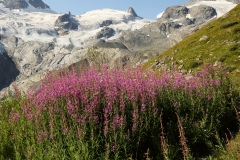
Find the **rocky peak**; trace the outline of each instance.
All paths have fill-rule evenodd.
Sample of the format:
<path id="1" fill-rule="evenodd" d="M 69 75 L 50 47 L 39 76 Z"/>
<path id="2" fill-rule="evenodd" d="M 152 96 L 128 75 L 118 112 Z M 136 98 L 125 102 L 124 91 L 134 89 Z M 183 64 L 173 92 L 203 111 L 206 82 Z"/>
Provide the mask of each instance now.
<path id="1" fill-rule="evenodd" d="M 55 21 L 55 25 L 57 28 L 58 26 L 60 30 L 76 30 L 78 27 L 78 23 L 71 17 L 71 13 L 70 12 L 67 14 L 65 14 L 58 17 L 59 18 Z"/>
<path id="2" fill-rule="evenodd" d="M 29 0 L 29 3 L 36 8 L 46 9 L 47 8 L 51 8 L 41 0 Z"/>
<path id="3" fill-rule="evenodd" d="M 24 0 L 4 0 L 3 4 L 4 4 L 6 8 L 13 9 L 24 9 L 28 7 L 28 3 Z"/>
<path id="4" fill-rule="evenodd" d="M 4 0 L 3 3 L 4 4 L 6 8 L 13 9 L 24 9 L 28 8 L 29 5 L 28 6 L 27 0 Z M 45 8 L 50 8 L 49 6 L 45 4 L 42 0 L 28 0 L 29 3 L 30 4 L 36 8 L 47 9 Z"/>
<path id="5" fill-rule="evenodd" d="M 127 11 L 125 12 L 129 13 L 135 17 L 139 17 L 138 16 L 132 7 L 129 7 Z"/>

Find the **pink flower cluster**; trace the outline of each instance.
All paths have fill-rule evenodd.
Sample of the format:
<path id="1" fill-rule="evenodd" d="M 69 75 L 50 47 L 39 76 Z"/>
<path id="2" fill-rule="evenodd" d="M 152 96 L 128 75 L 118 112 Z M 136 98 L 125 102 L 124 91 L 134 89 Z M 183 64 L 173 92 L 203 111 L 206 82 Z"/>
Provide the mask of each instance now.
<path id="1" fill-rule="evenodd" d="M 162 76 L 158 76 L 153 73 L 145 71 L 143 72 L 141 68 L 133 69 L 128 68 L 124 70 L 110 69 L 103 65 L 100 69 L 94 68 L 81 73 L 77 73 L 73 70 L 67 74 L 55 76 L 49 74 L 40 90 L 35 91 L 28 95 L 28 101 L 24 103 L 21 103 L 22 112 L 20 115 L 17 113 L 13 113 L 13 119 L 18 120 L 21 114 L 30 120 L 34 120 L 38 123 L 38 119 L 42 117 L 44 111 L 50 116 L 49 121 L 50 128 L 54 130 L 54 121 L 52 117 L 57 114 L 62 116 L 63 130 L 67 134 L 71 134 L 68 130 L 69 118 L 75 123 L 77 127 L 84 126 L 87 121 L 90 121 L 95 124 L 99 124 L 103 125 L 103 132 L 105 136 L 109 131 L 124 127 L 129 121 L 126 115 L 127 113 L 127 106 L 131 106 L 131 122 L 132 124 L 131 129 L 133 133 L 136 130 L 138 121 L 142 119 L 141 115 L 150 108 L 155 113 L 160 109 L 154 105 L 157 99 L 158 93 L 168 89 L 176 91 L 179 90 L 190 93 L 193 91 L 201 96 L 211 100 L 210 93 L 202 93 L 202 90 L 197 90 L 200 88 L 206 88 L 220 86 L 220 80 L 213 79 L 208 71 L 205 70 L 193 76 L 189 79 L 178 73 L 164 74 Z M 177 108 L 181 106 L 175 100 L 173 103 L 173 107 Z M 78 135 L 81 135 L 81 129 L 78 128 Z M 67 112 L 68 117 L 64 117 Z"/>

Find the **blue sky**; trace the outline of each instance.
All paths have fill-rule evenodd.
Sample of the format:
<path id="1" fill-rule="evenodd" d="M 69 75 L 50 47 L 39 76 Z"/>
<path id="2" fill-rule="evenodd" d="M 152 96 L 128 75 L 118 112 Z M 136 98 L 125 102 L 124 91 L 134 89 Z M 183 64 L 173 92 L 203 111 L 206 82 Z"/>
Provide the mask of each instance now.
<path id="1" fill-rule="evenodd" d="M 127 10 L 129 6 L 133 7 L 137 14 L 142 17 L 150 19 L 156 19 L 156 17 L 160 12 L 164 11 L 167 7 L 177 5 L 183 4 L 189 1 L 190 0 L 43 0 L 45 3 L 49 5 L 52 10 L 63 13 L 68 13 L 66 12 L 71 11 L 72 14 L 76 15 L 80 15 L 88 11 L 105 8 L 109 8 L 123 11 Z"/>

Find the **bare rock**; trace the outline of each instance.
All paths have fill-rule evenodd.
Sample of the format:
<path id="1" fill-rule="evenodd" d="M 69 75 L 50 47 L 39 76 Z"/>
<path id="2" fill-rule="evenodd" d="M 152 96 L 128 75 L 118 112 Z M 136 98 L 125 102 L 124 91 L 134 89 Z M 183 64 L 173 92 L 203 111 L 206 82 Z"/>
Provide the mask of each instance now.
<path id="1" fill-rule="evenodd" d="M 102 31 L 100 31 L 96 34 L 96 38 L 99 39 L 103 37 L 108 38 L 114 35 L 115 31 L 111 28 L 107 27 L 104 28 L 100 30 Z"/>
<path id="2" fill-rule="evenodd" d="M 67 30 L 74 30 L 78 29 L 78 25 L 76 21 L 72 18 L 70 14 L 66 14 L 59 16 L 57 20 L 55 22 L 55 26 L 56 26 L 62 29 Z"/>

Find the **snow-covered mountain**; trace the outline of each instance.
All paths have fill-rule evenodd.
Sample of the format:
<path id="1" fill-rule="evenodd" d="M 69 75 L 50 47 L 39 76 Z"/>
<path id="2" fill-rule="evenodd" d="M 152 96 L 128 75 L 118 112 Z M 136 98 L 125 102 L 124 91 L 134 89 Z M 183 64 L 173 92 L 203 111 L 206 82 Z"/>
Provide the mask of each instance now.
<path id="1" fill-rule="evenodd" d="M 7 8 L 12 9 L 10 10 L 15 9 L 22 9 L 26 10 L 35 8 L 40 9 L 50 9 L 50 7 L 41 0 L 1 0 L 0 3 L 1 3 Z"/>
<path id="2" fill-rule="evenodd" d="M 191 0 L 187 3 L 182 5 L 185 6 L 190 9 L 191 8 L 197 6 L 204 5 L 212 7 L 216 10 L 217 13 L 217 17 L 221 17 L 222 15 L 226 13 L 232 9 L 239 3 L 240 3 L 240 0 Z M 161 18 L 164 12 L 162 12 L 157 15 L 157 19 Z"/>
<path id="3" fill-rule="evenodd" d="M 109 9 L 100 9 L 87 12 L 81 15 L 72 15 L 71 13 L 61 14 L 50 9 L 50 7 L 41 0 L 0 0 L 0 90 L 11 84 L 12 80 L 16 80 L 17 85 L 22 89 L 26 91 L 31 85 L 39 81 L 46 72 L 76 63 L 83 63 L 89 65 L 95 63 L 104 62 L 113 65 L 118 64 L 123 67 L 127 62 L 133 65 L 140 64 L 167 49 L 181 40 L 186 36 L 197 30 L 201 25 L 205 24 L 213 19 L 222 15 L 227 12 L 235 6 L 237 2 L 232 2 L 225 0 L 208 1 L 192 0 L 188 3 L 181 6 L 175 6 L 167 8 L 162 14 L 158 15 L 158 19 L 154 20 L 145 19 L 138 16 L 132 7 L 125 11 Z"/>
<path id="4" fill-rule="evenodd" d="M 30 41 L 51 42 L 54 40 L 57 44 L 62 45 L 60 44 L 68 45 L 72 43 L 76 46 L 83 46 L 87 41 L 91 41 L 99 31 L 106 26 L 105 22 L 108 21 L 110 26 L 114 30 L 114 34 L 111 37 L 111 39 L 117 38 L 121 31 L 131 29 L 131 30 L 138 29 L 147 24 L 153 22 L 153 20 L 143 19 L 136 17 L 130 13 L 124 11 L 120 11 L 109 9 L 101 9 L 93 11 L 87 12 L 82 15 L 70 16 L 70 19 L 74 21 L 78 25 L 77 29 L 69 31 L 65 27 L 65 33 L 67 32 L 69 33 L 62 36 L 59 26 L 55 26 L 55 22 L 61 14 L 58 14 L 52 11 L 48 7 L 47 9 L 35 8 L 28 3 L 28 8 L 19 10 L 20 9 L 11 10 L 3 5 L 5 4 L 0 4 L 0 34 L 7 36 L 15 36 L 24 40 L 25 41 Z"/>

